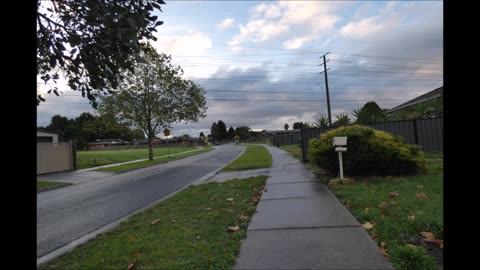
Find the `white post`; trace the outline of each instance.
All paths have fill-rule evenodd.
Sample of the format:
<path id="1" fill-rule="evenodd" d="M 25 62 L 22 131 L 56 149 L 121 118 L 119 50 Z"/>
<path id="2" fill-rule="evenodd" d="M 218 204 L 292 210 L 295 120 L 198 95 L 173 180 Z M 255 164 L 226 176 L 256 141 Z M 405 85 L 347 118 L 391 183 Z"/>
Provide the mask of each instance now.
<path id="1" fill-rule="evenodd" d="M 339 159 L 340 171 L 340 179 L 343 179 L 343 163 L 342 156 L 342 152 L 338 152 Z"/>

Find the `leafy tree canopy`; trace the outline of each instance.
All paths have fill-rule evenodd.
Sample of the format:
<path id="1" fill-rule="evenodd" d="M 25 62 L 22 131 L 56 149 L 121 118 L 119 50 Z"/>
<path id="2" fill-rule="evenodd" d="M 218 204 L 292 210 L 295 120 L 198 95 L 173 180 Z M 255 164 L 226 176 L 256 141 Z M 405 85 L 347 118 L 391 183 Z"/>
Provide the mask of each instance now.
<path id="1" fill-rule="evenodd" d="M 50 89 L 48 93 L 52 92 L 58 96 L 60 91 L 55 85 L 60 76 L 60 71 L 65 76 L 68 85 L 71 89 L 79 91 L 92 102 L 92 106 L 96 108 L 96 96 L 101 93 L 112 93 L 112 89 L 116 89 L 121 79 L 122 70 L 134 71 L 134 63 L 142 60 L 140 55 L 141 49 L 141 40 L 156 40 L 153 34 L 158 26 L 164 23 L 156 17 L 151 15 L 155 9 L 161 11 L 161 4 L 165 4 L 163 0 L 121 1 L 78 0 L 48 1 L 37 0 L 37 72 Z M 38 94 L 37 104 L 46 100 Z"/>

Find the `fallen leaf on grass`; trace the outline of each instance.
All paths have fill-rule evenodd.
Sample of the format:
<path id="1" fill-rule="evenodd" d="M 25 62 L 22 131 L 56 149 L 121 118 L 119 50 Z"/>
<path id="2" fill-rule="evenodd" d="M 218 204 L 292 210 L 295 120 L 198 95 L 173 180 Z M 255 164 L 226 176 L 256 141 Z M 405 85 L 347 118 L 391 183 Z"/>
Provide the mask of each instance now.
<path id="1" fill-rule="evenodd" d="M 383 201 L 377 206 L 381 209 L 386 209 L 388 205 L 388 203 Z"/>
<path id="2" fill-rule="evenodd" d="M 400 195 L 396 192 L 391 192 L 387 194 L 388 196 L 388 197 L 392 198 L 393 197 L 397 197 Z"/>
<path id="3" fill-rule="evenodd" d="M 161 220 L 159 219 L 161 218 L 157 219 L 151 222 L 152 225 L 157 223 Z"/>
<path id="4" fill-rule="evenodd" d="M 213 198 L 210 198 L 211 201 L 215 200 L 215 198 L 211 197 Z"/>
<path id="5" fill-rule="evenodd" d="M 248 199 L 244 199 L 244 200 L 241 201 L 243 202 L 248 202 Z"/>
<path id="6" fill-rule="evenodd" d="M 412 221 L 415 220 L 415 215 L 407 215 L 407 219 Z"/>
<path id="7" fill-rule="evenodd" d="M 211 211 L 211 208 L 207 208 L 204 210 L 208 211 Z"/>
<path id="8" fill-rule="evenodd" d="M 175 220 L 171 220 L 172 223 L 175 223 L 177 221 Z"/>
<path id="9" fill-rule="evenodd" d="M 412 248 L 416 248 L 416 246 L 412 244 L 407 244 L 408 247 Z"/>
<path id="10" fill-rule="evenodd" d="M 258 198 L 257 197 L 253 197 L 252 196 L 251 201 L 256 202 L 258 202 Z"/>
<path id="11" fill-rule="evenodd" d="M 231 198 L 228 198 L 225 200 L 229 201 L 233 201 L 234 200 L 232 196 Z"/>
<path id="12" fill-rule="evenodd" d="M 423 193 L 416 193 L 416 197 L 420 199 L 427 200 L 430 198 L 425 194 Z"/>
<path id="13" fill-rule="evenodd" d="M 369 208 L 365 208 L 365 215 L 368 215 L 369 211 Z"/>
<path id="14" fill-rule="evenodd" d="M 379 236 L 377 234 L 373 233 L 371 235 L 370 233 L 370 237 L 373 239 L 375 239 Z"/>
<path id="15" fill-rule="evenodd" d="M 421 232 L 420 234 L 425 238 L 430 240 L 434 240 L 435 239 L 434 235 L 430 232 Z"/>
<path id="16" fill-rule="evenodd" d="M 240 229 L 238 225 L 234 226 L 235 227 L 228 226 L 227 229 L 229 232 L 233 232 L 239 230 Z"/>
<path id="17" fill-rule="evenodd" d="M 134 253 L 131 257 L 131 261 L 132 261 L 128 266 L 127 270 L 129 270 L 133 269 L 133 268 L 137 263 L 137 261 L 135 257 L 137 257 L 137 256 L 141 254 L 139 253 Z"/>
<path id="18" fill-rule="evenodd" d="M 130 238 L 129 239 L 130 241 L 134 241 L 135 239 L 136 238 L 132 235 L 128 237 Z"/>
<path id="19" fill-rule="evenodd" d="M 381 246 L 380 248 L 383 255 L 388 258 L 390 256 L 385 252 L 387 251 L 385 251 L 388 246 L 385 242 L 381 242 Z"/>
<path id="20" fill-rule="evenodd" d="M 241 220 L 242 221 L 248 220 L 250 218 L 246 215 L 242 214 L 241 215 L 237 215 L 237 219 Z"/>
<path id="21" fill-rule="evenodd" d="M 375 225 L 369 222 L 367 222 L 363 224 L 362 227 L 367 230 L 369 230 Z"/>
<path id="22" fill-rule="evenodd" d="M 423 189 L 424 186 L 422 185 L 417 185 L 416 188 L 419 189 Z"/>
<path id="23" fill-rule="evenodd" d="M 398 202 L 396 201 L 392 201 L 390 202 L 392 206 L 393 204 L 394 206 L 398 205 Z"/>
<path id="24" fill-rule="evenodd" d="M 347 200 L 345 203 L 346 206 L 349 207 L 353 204 L 352 203 L 350 200 Z"/>

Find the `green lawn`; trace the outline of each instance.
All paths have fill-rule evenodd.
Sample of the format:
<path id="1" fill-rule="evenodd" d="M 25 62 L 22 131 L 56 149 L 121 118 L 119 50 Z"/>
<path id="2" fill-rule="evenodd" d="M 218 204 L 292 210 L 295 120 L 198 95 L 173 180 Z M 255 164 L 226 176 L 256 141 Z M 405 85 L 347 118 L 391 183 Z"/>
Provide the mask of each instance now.
<path id="1" fill-rule="evenodd" d="M 96 171 L 100 171 L 119 172 L 117 173 L 128 171 L 145 167 L 163 163 L 195 155 L 207 152 L 214 150 L 214 148 L 210 146 L 205 147 L 205 148 L 198 151 L 191 152 L 187 153 L 182 153 L 172 156 L 163 157 L 155 159 L 151 161 L 143 161 L 132 163 L 116 166 L 104 168 L 97 169 Z"/>
<path id="2" fill-rule="evenodd" d="M 77 163 L 78 169 L 88 168 L 105 165 L 129 161 L 148 158 L 148 148 L 146 149 L 137 149 L 115 150 L 91 151 L 77 151 Z M 194 150 L 194 147 L 175 147 L 173 148 L 154 148 L 154 157 Z"/>
<path id="3" fill-rule="evenodd" d="M 414 176 L 398 177 L 378 177 L 355 179 L 352 185 L 333 185 L 329 187 L 362 225 L 368 222 L 375 224 L 368 232 L 375 240 L 380 247 L 382 242 L 387 244 L 386 252 L 390 255 L 390 260 L 397 270 L 430 269 L 436 269 L 435 259 L 438 259 L 438 266 L 443 259 L 442 249 L 434 245 L 424 244 L 420 232 L 430 232 L 438 239 L 443 239 L 443 153 L 426 153 L 428 172 Z M 282 146 L 283 149 L 291 152 L 293 156 L 298 156 L 299 146 Z M 415 245 L 415 249 L 407 245 Z M 421 196 L 425 194 L 428 198 Z"/>
<path id="4" fill-rule="evenodd" d="M 250 219 L 255 212 L 258 196 L 265 186 L 266 176 L 229 181 L 221 183 L 211 183 L 195 186 L 191 186 L 148 210 L 133 216 L 109 232 L 100 235 L 70 252 L 41 266 L 40 269 L 126 269 L 132 261 L 131 257 L 135 256 L 136 264 L 133 269 L 231 269 L 239 252 L 242 239 L 246 237 L 246 231 Z M 238 225 L 240 230 L 230 232 L 226 230 L 228 226 L 234 227 Z"/>
<path id="5" fill-rule="evenodd" d="M 258 145 L 245 145 L 247 148 L 243 155 L 235 160 L 229 165 L 222 169 L 223 171 L 242 170 L 256 169 L 263 168 L 267 168 L 271 167 L 272 163 L 272 158 L 269 152 L 265 147 Z"/>
<path id="6" fill-rule="evenodd" d="M 57 182 L 53 182 L 37 181 L 37 192 L 47 189 L 55 188 L 58 187 L 63 186 L 68 184 L 69 183 Z"/>

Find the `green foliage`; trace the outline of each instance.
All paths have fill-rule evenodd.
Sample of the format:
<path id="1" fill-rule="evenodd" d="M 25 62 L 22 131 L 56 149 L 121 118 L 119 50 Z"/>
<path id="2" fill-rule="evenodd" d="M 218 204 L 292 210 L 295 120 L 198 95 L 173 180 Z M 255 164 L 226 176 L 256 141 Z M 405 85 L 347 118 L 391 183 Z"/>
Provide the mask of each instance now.
<path id="1" fill-rule="evenodd" d="M 293 129 L 301 129 L 302 128 L 304 124 L 301 122 L 295 122 L 293 125 Z"/>
<path id="2" fill-rule="evenodd" d="M 251 129 L 247 126 L 243 126 L 235 128 L 235 134 L 239 136 L 241 140 L 249 140 L 251 137 L 251 132 L 250 134 Z"/>
<path id="3" fill-rule="evenodd" d="M 287 130 L 289 129 L 289 125 L 286 123 L 285 122 L 284 129 Z"/>
<path id="4" fill-rule="evenodd" d="M 342 113 L 336 116 L 336 121 L 331 125 L 334 126 L 346 126 L 350 124 L 351 120 L 347 114 Z"/>
<path id="5" fill-rule="evenodd" d="M 64 72 L 69 87 L 74 90 L 81 91 L 83 97 L 87 97 L 96 108 L 95 98 L 98 94 L 104 92 L 112 93 L 112 88 L 116 89 L 123 76 L 122 70 L 133 70 L 134 63 L 138 60 L 141 51 L 140 40 L 157 40 L 152 32 L 157 32 L 155 28 L 163 23 L 157 16 L 151 16 L 155 9 L 161 11 L 160 4 L 166 4 L 161 0 L 131 1 L 92 1 L 88 0 L 68 1 L 43 1 L 37 0 L 37 73 L 46 84 L 52 82 L 56 84 L 60 71 Z M 54 86 L 47 92 L 59 95 L 58 87 Z M 38 95 L 37 104 L 46 99 Z"/>
<path id="6" fill-rule="evenodd" d="M 387 120 L 387 117 L 384 110 L 383 110 L 373 101 L 369 102 L 368 102 L 361 108 L 354 110 L 354 115 L 356 119 L 356 124 L 366 125 L 367 124 L 379 122 L 383 122 Z"/>
<path id="7" fill-rule="evenodd" d="M 217 123 L 218 138 L 221 142 L 222 141 L 226 139 L 228 134 L 227 129 L 225 123 L 221 120 L 220 119 Z"/>
<path id="8" fill-rule="evenodd" d="M 329 126 L 329 120 L 327 116 L 316 114 L 314 117 L 315 122 L 314 123 L 315 127 L 320 128 L 325 128 Z"/>
<path id="9" fill-rule="evenodd" d="M 434 258 L 428 255 L 424 248 L 420 247 L 410 247 L 406 245 L 404 246 L 398 246 L 394 248 L 391 252 L 392 257 L 391 260 L 392 263 L 397 270 L 416 270 L 420 269 L 425 270 L 437 270 L 437 266 L 436 262 Z"/>
<path id="10" fill-rule="evenodd" d="M 170 136 L 170 130 L 167 128 L 166 127 L 163 131 L 165 137 L 166 135 L 166 137 Z"/>
<path id="11" fill-rule="evenodd" d="M 319 139 L 311 139 L 309 147 L 309 159 L 320 167 L 332 173 L 338 173 L 339 167 L 337 154 L 332 143 L 333 137 L 338 136 L 348 136 L 347 147 L 348 151 L 343 155 L 344 171 L 346 175 L 401 174 L 407 174 L 422 171 L 425 167 L 425 160 L 423 154 L 417 146 L 407 145 L 402 142 L 399 137 L 395 137 L 388 133 L 372 129 L 368 127 L 357 125 L 338 128 L 322 134 Z"/>
<path id="12" fill-rule="evenodd" d="M 217 124 L 216 122 L 213 122 L 210 131 L 211 129 L 211 137 L 212 143 L 214 143 L 218 141 L 219 139 L 219 133 L 218 129 Z"/>
<path id="13" fill-rule="evenodd" d="M 233 127 L 231 126 L 228 130 L 228 137 L 227 135 L 228 139 L 232 140 L 233 138 L 234 140 L 235 135 L 235 131 Z"/>

